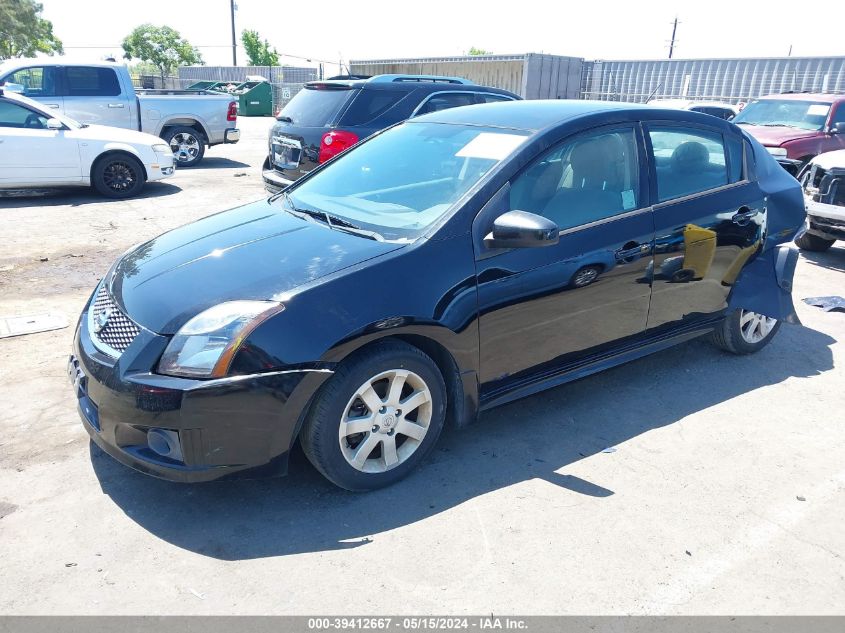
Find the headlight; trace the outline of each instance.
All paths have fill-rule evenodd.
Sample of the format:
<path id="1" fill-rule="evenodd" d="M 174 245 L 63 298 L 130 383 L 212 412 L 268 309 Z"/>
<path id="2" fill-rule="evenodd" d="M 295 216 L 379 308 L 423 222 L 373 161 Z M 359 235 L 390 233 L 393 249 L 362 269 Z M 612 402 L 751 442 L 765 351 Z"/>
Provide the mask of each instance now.
<path id="1" fill-rule="evenodd" d="M 170 146 L 166 144 L 162 143 L 160 144 L 156 144 L 152 145 L 152 149 L 156 152 L 161 153 L 171 153 L 172 155 L 172 150 Z"/>
<path id="2" fill-rule="evenodd" d="M 788 152 L 785 148 L 779 147 L 768 147 L 767 145 L 766 149 L 772 156 L 777 157 L 786 157 Z"/>
<path id="3" fill-rule="evenodd" d="M 281 303 L 266 301 L 232 301 L 219 304 L 204 311 L 187 322 L 170 341 L 158 365 L 158 372 L 169 375 L 206 378 L 225 376 L 233 357 L 243 341 L 261 322 L 285 308 Z"/>

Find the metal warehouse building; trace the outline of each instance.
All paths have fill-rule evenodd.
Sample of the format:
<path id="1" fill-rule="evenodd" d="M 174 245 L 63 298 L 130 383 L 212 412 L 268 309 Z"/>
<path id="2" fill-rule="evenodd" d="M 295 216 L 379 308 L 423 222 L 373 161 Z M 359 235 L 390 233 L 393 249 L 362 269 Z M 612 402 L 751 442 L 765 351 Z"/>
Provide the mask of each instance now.
<path id="1" fill-rule="evenodd" d="M 581 58 L 538 54 L 355 61 L 351 63 L 351 72 L 359 74 L 391 73 L 457 75 L 481 83 L 510 90 L 526 98 L 575 98 L 645 102 L 651 95 L 655 98 L 681 98 L 722 100 L 737 103 L 765 94 L 790 91 L 845 92 L 845 57 L 814 57 L 703 59 L 585 61 Z M 577 85 L 572 80 L 579 78 Z"/>

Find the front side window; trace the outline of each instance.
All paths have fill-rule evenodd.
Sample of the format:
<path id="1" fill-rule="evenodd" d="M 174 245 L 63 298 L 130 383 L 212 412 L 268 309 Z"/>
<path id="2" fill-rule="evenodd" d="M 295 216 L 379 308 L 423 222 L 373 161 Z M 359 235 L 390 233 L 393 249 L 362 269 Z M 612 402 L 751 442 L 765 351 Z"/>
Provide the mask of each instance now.
<path id="1" fill-rule="evenodd" d="M 509 130 L 418 122 L 409 122 L 388 130 L 346 153 L 300 184 L 293 185 L 277 203 L 305 211 L 327 213 L 360 228 L 376 232 L 386 239 L 413 239 L 439 219 L 466 193 L 486 176 L 493 167 L 513 153 L 526 138 L 525 133 Z"/>
<path id="2" fill-rule="evenodd" d="M 47 117 L 14 103 L 4 100 L 0 100 L 0 127 L 9 128 L 20 128 L 43 129 L 46 127 Z"/>
<path id="3" fill-rule="evenodd" d="M 830 111 L 831 103 L 818 102 L 790 99 L 761 99 L 750 103 L 733 119 L 733 123 L 766 126 L 782 126 L 814 131 L 821 130 L 824 125 Z"/>
<path id="4" fill-rule="evenodd" d="M 565 142 L 539 158 L 511 183 L 510 209 L 525 211 L 544 216 L 553 221 L 562 229 L 570 228 L 615 216 L 641 207 L 637 143 L 632 127 L 590 133 Z"/>
<path id="5" fill-rule="evenodd" d="M 55 67 L 32 67 L 18 70 L 3 78 L 5 84 L 15 84 L 22 87 L 21 92 L 26 96 L 35 98 L 56 96 L 56 80 L 55 82 L 56 71 Z"/>
<path id="6" fill-rule="evenodd" d="M 649 126 L 649 133 L 652 149 L 653 163 L 656 174 L 658 201 L 661 202 L 702 192 L 728 184 L 728 174 L 724 143 L 721 134 L 692 128 Z"/>
<path id="7" fill-rule="evenodd" d="M 83 67 L 66 67 L 65 72 L 68 96 L 120 96 L 120 88 L 116 73 L 112 68 Z"/>

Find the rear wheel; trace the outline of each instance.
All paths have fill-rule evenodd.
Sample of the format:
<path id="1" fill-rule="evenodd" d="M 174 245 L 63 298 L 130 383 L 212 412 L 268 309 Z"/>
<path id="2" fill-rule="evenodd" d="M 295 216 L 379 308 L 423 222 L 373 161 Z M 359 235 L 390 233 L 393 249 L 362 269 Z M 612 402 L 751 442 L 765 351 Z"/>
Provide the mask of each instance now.
<path id="1" fill-rule="evenodd" d="M 120 154 L 107 156 L 99 160 L 92 171 L 92 183 L 98 192 L 105 196 L 113 198 L 126 198 L 136 195 L 143 187 L 146 181 L 145 173 L 142 165 L 138 160 L 128 155 Z"/>
<path id="2" fill-rule="evenodd" d="M 177 164 L 178 168 L 192 167 L 201 161 L 204 155 L 205 147 L 205 141 L 201 134 L 191 127 L 175 127 L 169 129 L 162 137 L 170 146 Z"/>
<path id="3" fill-rule="evenodd" d="M 325 477 L 340 487 L 355 491 L 372 490 L 392 484 L 409 474 L 432 449 L 443 427 L 446 407 L 446 393 L 444 381 L 435 363 L 418 349 L 398 341 L 388 341 L 368 348 L 342 364 L 322 389 L 312 405 L 300 436 L 300 441 L 309 460 Z"/>
<path id="4" fill-rule="evenodd" d="M 781 323 L 776 319 L 748 310 L 734 310 L 714 332 L 712 337 L 714 342 L 718 347 L 735 354 L 741 355 L 757 352 L 768 344 L 779 330 Z"/>
<path id="5" fill-rule="evenodd" d="M 827 250 L 834 244 L 835 240 L 823 238 L 806 232 L 794 240 L 796 244 L 800 249 L 815 252 L 822 252 Z"/>

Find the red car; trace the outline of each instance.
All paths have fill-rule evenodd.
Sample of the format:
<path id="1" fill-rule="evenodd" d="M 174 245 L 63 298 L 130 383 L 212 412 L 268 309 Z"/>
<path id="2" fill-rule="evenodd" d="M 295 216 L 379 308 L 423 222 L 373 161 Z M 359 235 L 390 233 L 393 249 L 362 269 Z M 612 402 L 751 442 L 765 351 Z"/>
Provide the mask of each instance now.
<path id="1" fill-rule="evenodd" d="M 761 97 L 751 102 L 732 120 L 755 137 L 788 171 L 795 174 L 816 155 L 826 152 L 845 148 L 845 95 L 798 93 L 788 93 Z"/>

